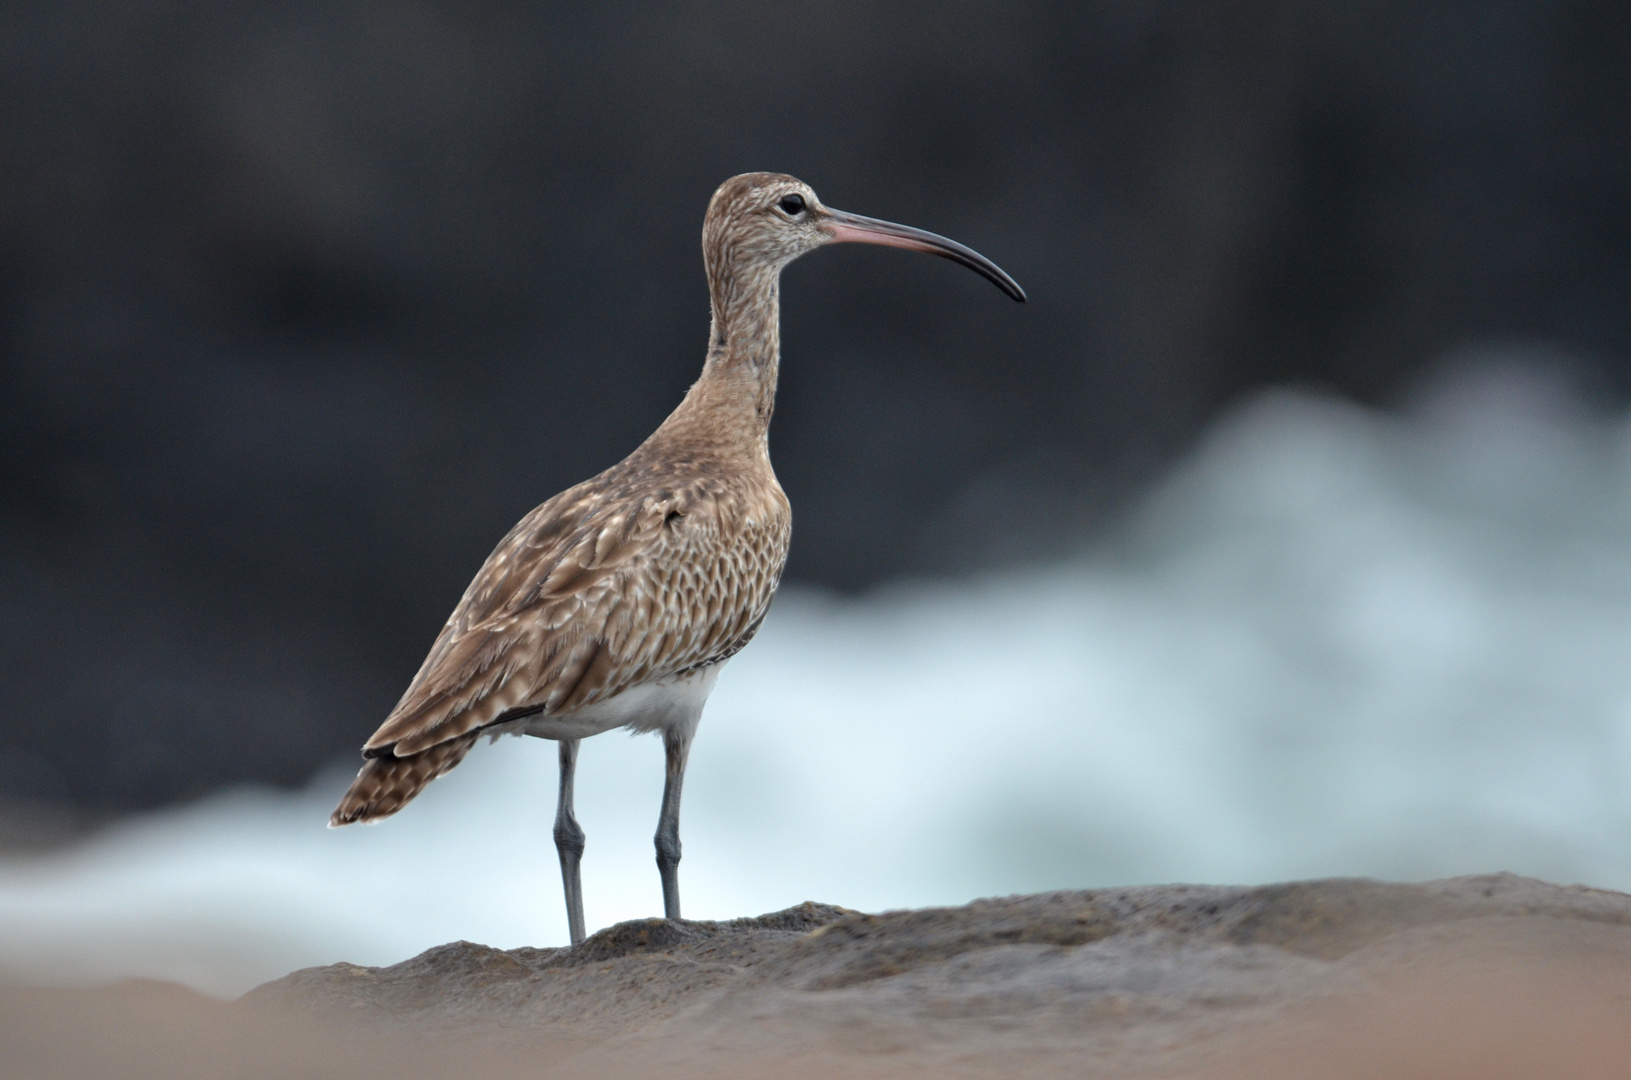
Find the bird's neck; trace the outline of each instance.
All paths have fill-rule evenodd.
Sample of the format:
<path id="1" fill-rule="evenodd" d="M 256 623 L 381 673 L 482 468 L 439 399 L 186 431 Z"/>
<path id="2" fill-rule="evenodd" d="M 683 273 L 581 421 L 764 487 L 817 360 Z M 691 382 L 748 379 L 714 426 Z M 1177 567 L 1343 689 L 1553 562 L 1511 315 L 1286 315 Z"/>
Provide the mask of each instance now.
<path id="1" fill-rule="evenodd" d="M 663 427 L 676 436 L 719 444 L 721 448 L 761 455 L 768 461 L 768 430 L 774 406 L 779 364 L 779 266 L 744 275 L 727 272 L 711 274 L 712 323 L 707 357 L 701 376 Z"/>

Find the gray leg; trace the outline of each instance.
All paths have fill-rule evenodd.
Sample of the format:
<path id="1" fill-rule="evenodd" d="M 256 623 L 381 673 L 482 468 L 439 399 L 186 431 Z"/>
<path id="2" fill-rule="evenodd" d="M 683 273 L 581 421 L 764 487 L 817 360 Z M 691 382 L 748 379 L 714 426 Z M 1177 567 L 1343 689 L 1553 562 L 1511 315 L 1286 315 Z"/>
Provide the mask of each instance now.
<path id="1" fill-rule="evenodd" d="M 665 729 L 666 779 L 659 822 L 655 837 L 656 859 L 661 878 L 666 919 L 680 919 L 680 910 L 677 868 L 681 858 L 681 845 L 679 837 L 679 812 L 683 779 L 692 732 L 689 727 Z"/>
<path id="2" fill-rule="evenodd" d="M 585 847 L 585 835 L 573 813 L 573 786 L 580 739 L 564 739 L 559 741 L 560 783 L 557 815 L 554 826 L 554 836 L 560 860 L 571 942 L 575 946 L 583 942 L 585 934 L 580 868 L 581 857 Z"/>

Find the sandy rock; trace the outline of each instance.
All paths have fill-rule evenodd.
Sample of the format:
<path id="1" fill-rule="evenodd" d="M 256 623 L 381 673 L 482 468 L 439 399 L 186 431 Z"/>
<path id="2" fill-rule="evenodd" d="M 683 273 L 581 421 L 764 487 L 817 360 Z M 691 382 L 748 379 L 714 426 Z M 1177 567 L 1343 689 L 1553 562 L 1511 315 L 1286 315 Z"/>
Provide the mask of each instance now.
<path id="1" fill-rule="evenodd" d="M 1631 896 L 1493 874 L 1414 885 L 1343 879 L 1249 888 L 1175 886 L 1066 892 L 978 901 L 963 907 L 867 915 L 813 902 L 760 918 L 718 923 L 652 920 L 621 924 L 596 934 L 577 949 L 495 949 L 459 941 L 386 969 L 340 965 L 302 970 L 246 994 L 240 1008 L 331 1022 L 342 1017 L 378 1034 L 408 1033 L 441 1046 L 550 1048 L 546 1059 L 521 1054 L 538 1075 L 818 1075 L 1007 1074 L 1021 1062 L 1027 1075 L 1277 1075 L 1278 1064 L 1311 1054 L 1340 1076 L 1343 1061 L 1415 1046 L 1420 1063 L 1463 1043 L 1494 1054 L 1483 1075 L 1504 1075 L 1527 1047 L 1546 1046 L 1555 1067 L 1554 1022 L 1609 1011 L 1600 1024 L 1570 1038 L 1567 1053 L 1604 1053 L 1605 1069 L 1631 1064 L 1631 970 Z M 1347 1040 L 1358 1015 L 1392 1032 L 1382 1043 Z M 1388 1010 L 1402 1001 L 1420 1001 L 1396 1017 Z M 1389 1067 L 1411 1076 L 1410 1060 Z M 1583 1058 L 1573 1075 L 1592 1074 Z"/>

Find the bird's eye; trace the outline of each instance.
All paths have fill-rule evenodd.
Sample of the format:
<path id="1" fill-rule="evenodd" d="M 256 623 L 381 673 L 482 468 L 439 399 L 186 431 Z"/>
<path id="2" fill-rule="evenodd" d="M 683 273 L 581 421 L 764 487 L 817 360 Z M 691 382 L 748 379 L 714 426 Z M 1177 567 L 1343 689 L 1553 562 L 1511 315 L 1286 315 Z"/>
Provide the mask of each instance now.
<path id="1" fill-rule="evenodd" d="M 790 216 L 796 216 L 805 210 L 805 203 L 801 195 L 795 193 L 786 195 L 779 200 L 778 205 L 783 212 Z"/>

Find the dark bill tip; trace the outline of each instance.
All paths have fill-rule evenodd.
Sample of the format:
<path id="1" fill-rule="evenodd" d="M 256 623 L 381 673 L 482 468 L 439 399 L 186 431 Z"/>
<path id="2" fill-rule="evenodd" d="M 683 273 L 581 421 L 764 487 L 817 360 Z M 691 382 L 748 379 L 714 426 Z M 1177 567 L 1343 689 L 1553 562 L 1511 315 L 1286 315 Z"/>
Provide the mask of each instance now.
<path id="1" fill-rule="evenodd" d="M 923 230 L 836 210 L 828 210 L 826 225 L 835 242 L 869 243 L 931 253 L 958 263 L 984 276 L 1017 302 L 1026 302 L 1026 294 L 1016 281 L 993 262 L 972 249 L 945 237 Z"/>

